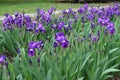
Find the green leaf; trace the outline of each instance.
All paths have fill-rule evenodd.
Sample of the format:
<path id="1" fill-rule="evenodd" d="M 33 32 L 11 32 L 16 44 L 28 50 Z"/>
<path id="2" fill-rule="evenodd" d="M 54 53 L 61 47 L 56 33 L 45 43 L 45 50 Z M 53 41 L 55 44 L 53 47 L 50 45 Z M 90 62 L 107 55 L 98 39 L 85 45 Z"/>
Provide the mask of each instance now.
<path id="1" fill-rule="evenodd" d="M 105 80 L 109 78 L 112 78 L 114 76 L 112 75 L 108 75 L 104 77 L 106 78 L 102 79 Z"/>
<path id="2" fill-rule="evenodd" d="M 88 56 L 83 63 L 81 69 L 79 70 L 82 70 L 90 57 L 92 54 L 93 53 L 88 53 L 89 55 Z"/>
<path id="3" fill-rule="evenodd" d="M 115 48 L 109 51 L 110 54 L 118 50 L 120 48 Z"/>
<path id="4" fill-rule="evenodd" d="M 8 73 L 8 72 L 5 65 L 3 65 L 3 71 L 2 80 L 9 80 Z"/>
<path id="5" fill-rule="evenodd" d="M 23 80 L 23 78 L 22 74 L 20 74 L 17 76 L 17 80 Z"/>
<path id="6" fill-rule="evenodd" d="M 45 80 L 52 80 L 52 78 L 51 74 L 52 70 L 50 68 L 47 74 L 47 79 Z"/>
<path id="7" fill-rule="evenodd" d="M 107 69 L 102 73 L 101 78 L 105 75 L 111 72 L 119 72 L 120 70 L 112 68 L 108 69 Z"/>
<path id="8" fill-rule="evenodd" d="M 77 80 L 83 80 L 84 78 L 83 76 L 82 78 L 78 78 Z"/>

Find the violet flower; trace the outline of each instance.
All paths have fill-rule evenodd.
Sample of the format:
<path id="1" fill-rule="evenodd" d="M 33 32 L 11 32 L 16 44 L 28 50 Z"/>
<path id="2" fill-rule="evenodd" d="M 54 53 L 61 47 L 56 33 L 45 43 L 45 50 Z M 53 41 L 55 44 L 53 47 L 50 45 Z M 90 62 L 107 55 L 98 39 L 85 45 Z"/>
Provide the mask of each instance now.
<path id="1" fill-rule="evenodd" d="M 84 4 L 84 9 L 87 10 L 88 10 L 89 5 L 87 4 L 88 3 Z"/>
<path id="2" fill-rule="evenodd" d="M 48 11 L 49 14 L 51 15 L 53 12 L 54 11 L 57 9 L 53 7 L 51 7 Z"/>
<path id="3" fill-rule="evenodd" d="M 85 12 L 84 8 L 80 7 L 78 10 L 79 15 L 80 14 L 83 14 Z"/>
<path id="4" fill-rule="evenodd" d="M 6 56 L 4 55 L 0 55 L 0 63 L 2 63 L 6 60 Z"/>
<path id="5" fill-rule="evenodd" d="M 96 42 L 98 39 L 98 37 L 96 36 L 92 36 L 92 42 Z"/>
<path id="6" fill-rule="evenodd" d="M 41 23 L 39 23 L 37 28 L 36 28 L 35 32 L 38 33 L 39 31 L 43 33 L 46 33 L 46 31 L 44 27 Z"/>
<path id="7" fill-rule="evenodd" d="M 114 23 L 111 22 L 107 25 L 106 30 L 106 31 L 110 33 L 110 34 L 114 34 L 115 32 Z"/>
<path id="8" fill-rule="evenodd" d="M 28 48 L 28 55 L 30 56 L 34 56 L 35 54 L 35 49 L 30 48 L 29 50 Z"/>
<path id="9" fill-rule="evenodd" d="M 57 34 L 56 32 L 55 39 L 57 41 L 54 42 L 53 47 L 57 47 L 59 45 L 63 48 L 67 48 L 69 44 L 69 42 L 66 38 L 63 32 L 58 32 Z"/>
<path id="10" fill-rule="evenodd" d="M 106 18 L 98 18 L 98 22 L 101 26 L 105 26 L 109 23 L 110 19 L 105 17 Z"/>
<path id="11" fill-rule="evenodd" d="M 42 39 L 41 41 L 36 41 L 38 42 L 33 41 L 29 42 L 28 47 L 28 55 L 30 56 L 34 56 L 36 53 L 35 49 L 36 51 L 36 49 L 40 51 L 42 49 L 43 49 L 44 44 L 43 43 Z"/>
<path id="12" fill-rule="evenodd" d="M 63 28 L 65 24 L 64 22 L 60 22 L 57 27 L 59 29 L 57 30 L 62 30 L 62 26 Z"/>

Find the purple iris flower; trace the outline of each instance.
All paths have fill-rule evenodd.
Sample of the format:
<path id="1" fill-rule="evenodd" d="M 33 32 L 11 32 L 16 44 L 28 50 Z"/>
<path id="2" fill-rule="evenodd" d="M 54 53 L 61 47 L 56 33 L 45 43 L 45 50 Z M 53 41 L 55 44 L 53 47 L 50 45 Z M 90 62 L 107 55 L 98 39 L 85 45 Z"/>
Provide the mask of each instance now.
<path id="1" fill-rule="evenodd" d="M 53 13 L 53 9 L 50 8 L 48 11 L 49 14 L 52 14 Z"/>
<path id="2" fill-rule="evenodd" d="M 35 21 L 34 22 L 33 20 L 32 25 L 34 28 L 37 24 L 37 22 Z"/>
<path id="3" fill-rule="evenodd" d="M 100 30 L 97 31 L 97 36 L 100 36 Z"/>
<path id="4" fill-rule="evenodd" d="M 14 22 L 15 26 L 17 26 L 21 28 L 22 28 L 23 23 L 23 19 L 22 15 L 17 12 L 16 11 L 15 16 Z"/>
<path id="5" fill-rule="evenodd" d="M 60 43 L 62 48 L 67 48 L 68 47 L 69 41 L 65 40 L 64 40 Z"/>
<path id="6" fill-rule="evenodd" d="M 96 26 L 94 22 L 91 22 L 91 28 L 94 28 Z"/>
<path id="7" fill-rule="evenodd" d="M 72 25 L 68 25 L 68 29 L 70 30 L 74 29 L 72 27 Z"/>
<path id="8" fill-rule="evenodd" d="M 41 19 L 40 17 L 42 23 L 43 22 L 47 19 L 46 18 L 45 15 L 41 15 Z"/>
<path id="9" fill-rule="evenodd" d="M 35 54 L 35 49 L 30 48 L 29 50 L 28 48 L 28 55 L 30 56 L 34 56 Z"/>
<path id="10" fill-rule="evenodd" d="M 39 43 L 40 42 L 35 42 L 29 47 L 34 49 L 38 47 Z"/>
<path id="11" fill-rule="evenodd" d="M 110 34 L 114 34 L 115 32 L 115 28 L 110 28 Z"/>
<path id="12" fill-rule="evenodd" d="M 45 30 L 43 25 L 40 23 L 39 22 L 37 29 L 36 27 L 36 31 L 34 32 L 38 33 L 39 31 L 43 33 L 46 33 L 46 30 Z"/>
<path id="13" fill-rule="evenodd" d="M 61 21 L 63 19 L 63 15 L 60 15 L 59 18 Z"/>
<path id="14" fill-rule="evenodd" d="M 13 16 L 9 15 L 6 15 L 6 17 L 3 21 L 2 26 L 3 24 L 3 29 L 6 30 L 8 29 L 11 30 L 13 29 L 14 21 L 14 20 Z"/>
<path id="15" fill-rule="evenodd" d="M 56 39 L 56 41 L 60 42 L 61 41 L 65 40 L 67 38 L 65 36 L 61 35 L 62 36 L 57 36 Z"/>
<path id="16" fill-rule="evenodd" d="M 65 24 L 64 22 L 60 22 L 57 27 L 59 29 L 57 30 L 62 30 L 62 26 L 63 28 Z"/>
<path id="17" fill-rule="evenodd" d="M 110 34 L 114 34 L 115 32 L 114 23 L 111 22 L 107 25 L 106 30 L 106 31 L 110 33 Z"/>
<path id="18" fill-rule="evenodd" d="M 85 40 L 84 36 L 81 40 L 81 42 L 85 41 Z"/>
<path id="19" fill-rule="evenodd" d="M 7 13 L 3 15 L 6 17 L 8 17 L 10 15 Z"/>
<path id="20" fill-rule="evenodd" d="M 40 15 L 44 15 L 45 13 L 45 11 L 43 10 L 41 10 L 39 11 Z"/>
<path id="21" fill-rule="evenodd" d="M 85 17 L 83 15 L 81 18 L 82 23 L 85 23 Z"/>
<path id="22" fill-rule="evenodd" d="M 115 14 L 118 16 L 120 16 L 120 11 L 116 11 Z"/>
<path id="23" fill-rule="evenodd" d="M 14 22 L 14 20 L 13 16 L 10 15 L 7 17 L 11 24 L 15 23 Z"/>
<path id="24" fill-rule="evenodd" d="M 16 18 L 19 14 L 19 12 L 15 12 L 14 16 L 15 15 Z"/>
<path id="25" fill-rule="evenodd" d="M 69 10 L 69 13 L 73 13 L 73 12 L 72 8 L 67 9 Z"/>
<path id="26" fill-rule="evenodd" d="M 53 47 L 57 47 L 59 45 L 63 48 L 67 48 L 69 44 L 69 42 L 66 38 L 63 32 L 58 32 L 57 34 L 56 32 L 55 39 L 57 41 L 54 42 Z"/>
<path id="27" fill-rule="evenodd" d="M 51 15 L 53 12 L 54 11 L 57 9 L 53 7 L 51 7 L 48 11 L 49 14 Z"/>
<path id="28" fill-rule="evenodd" d="M 109 29 L 114 27 L 114 23 L 110 22 L 110 24 L 109 22 L 106 28 Z"/>
<path id="29" fill-rule="evenodd" d="M 64 33 L 62 32 L 58 32 L 57 34 L 56 32 L 55 38 L 56 38 L 60 36 L 64 36 Z"/>
<path id="30" fill-rule="evenodd" d="M 92 42 L 96 42 L 98 39 L 98 37 L 96 36 L 92 36 Z"/>
<path id="31" fill-rule="evenodd" d="M 5 55 L 0 55 L 0 63 L 3 63 L 5 61 L 6 57 Z"/>
<path id="32" fill-rule="evenodd" d="M 28 47 L 28 55 L 30 56 L 34 56 L 36 52 L 35 50 L 38 49 L 36 50 L 41 50 L 42 49 L 44 45 L 42 40 L 40 41 L 35 41 L 37 42 L 33 41 L 29 42 Z"/>
<path id="33" fill-rule="evenodd" d="M 76 23 L 78 20 L 78 15 L 75 15 L 73 16 Z"/>
<path id="34" fill-rule="evenodd" d="M 97 13 L 98 17 L 102 17 L 100 16 L 103 15 L 103 11 L 100 9 L 98 9 Z"/>
<path id="35" fill-rule="evenodd" d="M 88 10 L 89 5 L 87 3 L 84 5 L 84 9 L 87 10 Z"/>
<path id="36" fill-rule="evenodd" d="M 36 41 L 31 41 L 30 43 L 29 41 L 28 47 L 31 47 L 35 42 Z"/>
<path id="37" fill-rule="evenodd" d="M 25 26 L 30 27 L 32 21 L 30 16 L 29 15 L 25 15 L 23 19 L 24 23 L 24 25 L 27 25 Z"/>
<path id="38" fill-rule="evenodd" d="M 74 21 L 75 20 L 71 19 L 68 21 L 68 25 L 71 25 Z"/>
<path id="39" fill-rule="evenodd" d="M 43 40 L 38 41 L 39 45 L 38 43 L 37 49 L 39 50 L 43 49 L 44 45 Z"/>
<path id="40" fill-rule="evenodd" d="M 87 19 L 93 21 L 95 17 L 94 14 L 90 14 L 92 13 L 88 14 L 87 15 Z"/>
<path id="41" fill-rule="evenodd" d="M 51 19 L 51 15 L 48 13 L 46 13 L 46 22 L 49 23 L 50 23 Z"/>
<path id="42" fill-rule="evenodd" d="M 58 25 L 54 24 L 52 25 L 51 26 L 52 30 L 53 29 L 57 28 L 57 26 Z"/>
<path id="43" fill-rule="evenodd" d="M 114 11 L 118 10 L 120 8 L 119 3 L 115 3 L 114 8 L 113 6 Z"/>
<path id="44" fill-rule="evenodd" d="M 70 29 L 69 28 L 66 24 L 64 27 L 64 30 L 68 33 Z"/>
<path id="45" fill-rule="evenodd" d="M 105 17 L 106 18 L 98 18 L 98 24 L 99 22 L 101 26 L 105 26 L 109 23 L 110 19 Z"/>
<path id="46" fill-rule="evenodd" d="M 55 48 L 58 46 L 57 42 L 54 42 L 53 45 L 54 49 Z"/>
<path id="47" fill-rule="evenodd" d="M 55 37 L 56 41 L 60 42 L 61 41 L 66 39 L 66 38 L 63 32 L 59 32 L 57 33 L 56 33 Z"/>
<path id="48" fill-rule="evenodd" d="M 79 15 L 80 14 L 83 14 L 85 12 L 84 8 L 80 7 L 78 10 Z"/>
<path id="49" fill-rule="evenodd" d="M 66 10 L 62 10 L 63 15 L 64 14 L 67 14 L 67 11 Z"/>
<path id="50" fill-rule="evenodd" d="M 28 24 L 26 30 L 27 31 L 34 31 L 34 29 L 35 27 L 31 25 L 33 24 Z"/>
<path id="51" fill-rule="evenodd" d="M 97 9 L 93 7 L 93 8 L 90 9 L 90 13 L 94 14 L 97 13 L 98 10 Z"/>

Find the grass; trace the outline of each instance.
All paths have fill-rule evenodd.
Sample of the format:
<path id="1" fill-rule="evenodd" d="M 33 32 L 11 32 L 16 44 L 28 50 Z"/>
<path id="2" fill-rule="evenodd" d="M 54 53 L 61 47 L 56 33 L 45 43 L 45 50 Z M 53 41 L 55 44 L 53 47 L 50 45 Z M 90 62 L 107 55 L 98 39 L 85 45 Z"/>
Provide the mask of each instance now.
<path id="1" fill-rule="evenodd" d="M 53 7 L 57 8 L 57 10 L 59 10 L 71 8 L 79 8 L 77 7 L 84 5 L 82 4 L 78 4 L 64 3 L 54 3 L 56 2 L 52 3 L 47 3 L 39 2 L 35 1 L 37 2 L 0 2 L 0 16 L 2 16 L 6 13 L 14 14 L 16 12 L 23 12 L 24 11 L 26 13 L 35 13 L 36 9 L 36 8 L 40 8 L 46 10 L 48 10 L 50 7 L 55 6 Z M 107 5 L 102 3 L 100 4 L 98 4 L 92 3 L 89 5 L 94 6 Z"/>

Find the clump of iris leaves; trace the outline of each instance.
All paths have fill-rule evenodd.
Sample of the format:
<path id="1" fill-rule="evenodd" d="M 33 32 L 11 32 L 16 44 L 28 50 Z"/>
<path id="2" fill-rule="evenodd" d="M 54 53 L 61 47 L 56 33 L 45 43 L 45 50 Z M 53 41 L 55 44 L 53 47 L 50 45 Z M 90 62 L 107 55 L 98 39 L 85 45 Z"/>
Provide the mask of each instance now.
<path id="1" fill-rule="evenodd" d="M 115 76 L 115 75 L 119 76 L 120 66 L 120 24 L 119 26 L 120 20 L 120 8 L 119 3 L 108 7 L 103 8 L 97 7 L 91 7 L 86 3 L 83 7 L 79 7 L 75 12 L 71 7 L 67 10 L 63 10 L 60 14 L 54 14 L 56 10 L 54 7 L 50 8 L 47 12 L 41 9 L 36 9 L 37 13 L 35 17 L 31 17 L 23 12 L 24 13 L 20 13 L 16 12 L 14 16 L 9 14 L 5 14 L 5 18 L 2 22 L 0 29 L 0 53 L 1 51 L 0 60 L 0 80 L 105 80 Z"/>

